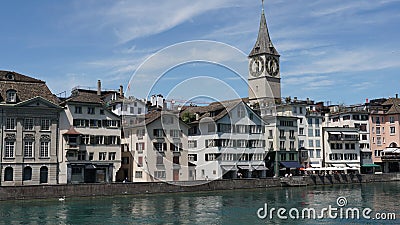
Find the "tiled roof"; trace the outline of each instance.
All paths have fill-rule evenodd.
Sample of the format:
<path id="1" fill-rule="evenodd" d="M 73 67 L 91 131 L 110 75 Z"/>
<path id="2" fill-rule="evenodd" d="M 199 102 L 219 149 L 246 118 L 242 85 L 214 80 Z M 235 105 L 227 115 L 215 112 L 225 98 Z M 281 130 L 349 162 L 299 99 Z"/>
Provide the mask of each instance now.
<path id="1" fill-rule="evenodd" d="M 59 102 L 58 98 L 54 95 L 52 93 L 47 86 L 45 82 L 31 77 L 14 72 L 6 71 L 0 71 L 0 103 L 6 103 L 6 98 L 7 98 L 6 94 L 8 90 L 15 90 L 17 97 L 17 102 L 25 101 L 39 96 L 53 103 L 58 104 Z"/>
<path id="2" fill-rule="evenodd" d="M 79 89 L 75 89 L 74 91 L 73 89 L 71 96 L 65 100 L 62 104 L 64 104 L 68 102 L 87 103 L 100 104 L 104 104 L 104 101 L 102 100 L 102 96 L 97 95 L 97 91 L 91 90 Z"/>
<path id="3" fill-rule="evenodd" d="M 390 109 L 385 113 L 388 114 L 396 114 L 400 113 L 400 99 L 398 98 L 390 98 L 381 105 L 386 106 L 390 106 Z"/>
<path id="4" fill-rule="evenodd" d="M 199 122 L 202 118 L 211 117 L 215 122 L 223 117 L 235 107 L 240 103 L 245 104 L 242 99 L 236 99 L 234 100 L 225 101 L 219 102 L 215 102 L 210 104 L 206 106 L 191 106 L 183 107 L 180 114 L 181 118 L 185 112 L 188 112 L 192 114 L 199 114 L 199 120 L 198 120 L 193 123 Z"/>

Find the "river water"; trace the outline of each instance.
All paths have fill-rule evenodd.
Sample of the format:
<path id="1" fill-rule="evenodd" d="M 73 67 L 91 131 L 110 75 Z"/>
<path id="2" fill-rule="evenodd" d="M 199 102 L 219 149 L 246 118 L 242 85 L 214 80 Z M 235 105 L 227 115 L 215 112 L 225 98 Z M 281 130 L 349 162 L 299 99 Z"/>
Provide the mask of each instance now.
<path id="1" fill-rule="evenodd" d="M 0 224 L 205 224 L 308 224 L 400 224 L 400 182 L 387 183 L 361 184 L 310 187 L 274 188 L 193 193 L 159 194 L 132 196 L 82 198 L 67 198 L 64 202 L 57 199 L 0 202 Z M 349 220 L 344 217 L 348 208 L 355 208 L 361 213 L 358 220 L 355 214 L 348 214 Z M 315 220 L 310 213 L 302 215 L 302 209 L 315 209 L 317 214 Z M 330 207 L 338 209 L 330 213 L 334 218 L 328 218 L 327 212 L 321 213 L 321 209 Z M 386 218 L 393 217 L 393 212 L 398 220 L 377 220 L 372 218 L 378 217 L 376 213 Z M 279 215 L 283 218 L 278 217 L 277 208 L 283 208 L 287 211 Z M 367 208 L 366 217 L 361 214 Z M 321 219 L 317 219 L 321 214 L 325 215 Z M 270 213 L 271 208 L 277 209 Z M 266 215 L 265 219 L 258 218 Z M 341 197 L 340 202 L 336 202 Z"/>

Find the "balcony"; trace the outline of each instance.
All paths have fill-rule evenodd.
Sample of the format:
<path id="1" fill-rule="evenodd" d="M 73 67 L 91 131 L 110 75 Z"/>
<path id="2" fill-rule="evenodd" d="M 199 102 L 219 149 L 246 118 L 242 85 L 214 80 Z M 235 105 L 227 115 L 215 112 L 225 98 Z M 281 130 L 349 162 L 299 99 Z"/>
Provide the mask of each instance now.
<path id="1" fill-rule="evenodd" d="M 65 149 L 65 150 L 69 151 L 70 150 L 74 151 L 78 151 L 80 146 L 79 144 L 75 143 L 67 143 Z"/>

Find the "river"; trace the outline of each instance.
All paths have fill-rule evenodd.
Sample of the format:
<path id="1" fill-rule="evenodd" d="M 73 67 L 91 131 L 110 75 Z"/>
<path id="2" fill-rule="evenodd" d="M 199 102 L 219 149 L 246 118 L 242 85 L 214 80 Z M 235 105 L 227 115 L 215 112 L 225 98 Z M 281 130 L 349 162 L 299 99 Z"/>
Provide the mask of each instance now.
<path id="1" fill-rule="evenodd" d="M 0 224 L 153 224 L 274 224 L 368 224 L 400 224 L 400 211 L 399 207 L 400 191 L 400 182 L 356 184 L 345 185 L 259 189 L 247 190 L 235 190 L 212 192 L 190 193 L 158 194 L 131 196 L 100 197 L 86 198 L 66 198 L 64 202 L 57 199 L 16 201 L 8 201 L 0 202 L 0 209 L 1 215 Z M 356 214 L 348 214 L 349 219 L 345 219 L 346 209 L 357 209 L 360 213 L 359 219 L 355 218 Z M 398 220 L 376 220 L 376 216 L 393 217 L 393 212 Z M 332 218 L 328 218 L 327 212 L 321 213 L 322 208 L 329 208 L 329 206 L 337 211 L 331 211 Z M 324 215 L 322 219 L 312 218 L 312 214 L 306 214 L 309 209 L 314 209 L 316 216 Z M 278 216 L 278 208 L 282 208 L 280 212 Z M 364 209 L 366 215 L 362 215 Z"/>

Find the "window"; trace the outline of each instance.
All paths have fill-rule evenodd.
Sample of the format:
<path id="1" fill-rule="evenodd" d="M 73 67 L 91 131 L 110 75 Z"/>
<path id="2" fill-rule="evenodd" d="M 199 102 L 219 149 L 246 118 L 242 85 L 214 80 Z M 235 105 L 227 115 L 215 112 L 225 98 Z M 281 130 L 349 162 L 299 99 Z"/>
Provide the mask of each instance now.
<path id="1" fill-rule="evenodd" d="M 48 158 L 49 156 L 49 143 L 51 142 L 41 142 L 40 149 L 40 157 L 43 158 Z"/>
<path id="2" fill-rule="evenodd" d="M 295 149 L 294 144 L 295 142 L 294 141 L 290 141 L 290 150 L 294 150 Z"/>
<path id="3" fill-rule="evenodd" d="M 99 160 L 103 161 L 106 160 L 107 152 L 99 152 Z"/>
<path id="4" fill-rule="evenodd" d="M 142 167 L 143 165 L 143 158 L 144 157 L 140 156 L 139 155 L 137 165 L 138 167 Z"/>
<path id="5" fill-rule="evenodd" d="M 34 148 L 33 141 L 25 141 L 24 144 L 24 157 L 30 158 L 33 157 L 33 150 Z"/>
<path id="6" fill-rule="evenodd" d="M 170 150 L 176 152 L 178 152 L 182 150 L 182 143 L 170 143 Z"/>
<path id="7" fill-rule="evenodd" d="M 285 143 L 285 141 L 280 141 L 280 149 L 282 150 L 286 150 Z"/>
<path id="8" fill-rule="evenodd" d="M 216 158 L 216 154 L 205 154 L 205 161 L 212 161 L 216 160 L 217 156 Z"/>
<path id="9" fill-rule="evenodd" d="M 308 124 L 311 126 L 313 123 L 313 119 L 312 118 L 308 118 Z"/>
<path id="10" fill-rule="evenodd" d="M 89 154 L 89 159 L 90 161 L 94 159 L 94 154 L 95 153 L 91 152 Z"/>
<path id="11" fill-rule="evenodd" d="M 299 128 L 299 135 L 304 135 L 304 128 Z"/>
<path id="12" fill-rule="evenodd" d="M 280 134 L 279 137 L 281 138 L 285 138 L 285 130 L 279 130 Z"/>
<path id="13" fill-rule="evenodd" d="M 295 154 L 294 153 L 290 153 L 289 156 L 289 160 L 293 161 L 294 159 L 295 161 Z"/>
<path id="14" fill-rule="evenodd" d="M 239 106 L 238 108 L 237 115 L 239 118 L 244 118 L 245 116 L 245 110 L 243 106 Z"/>
<path id="15" fill-rule="evenodd" d="M 13 141 L 6 141 L 5 144 L 5 158 L 13 158 L 14 156 L 14 148 L 15 142 Z"/>
<path id="16" fill-rule="evenodd" d="M 377 137 L 377 145 L 382 145 L 382 142 L 381 137 Z"/>
<path id="17" fill-rule="evenodd" d="M 141 152 L 145 150 L 145 143 L 143 142 L 138 142 L 140 143 L 136 143 L 136 150 L 139 152 Z"/>
<path id="18" fill-rule="evenodd" d="M 314 147 L 314 140 L 309 140 L 309 147 Z"/>
<path id="19" fill-rule="evenodd" d="M 156 137 L 164 137 L 164 134 L 163 129 L 154 129 L 153 131 L 153 135 Z"/>
<path id="20" fill-rule="evenodd" d="M 32 168 L 28 166 L 26 167 L 24 167 L 23 172 L 23 181 L 31 180 L 32 178 Z"/>
<path id="21" fill-rule="evenodd" d="M 167 150 L 167 145 L 166 143 L 162 143 L 156 142 L 157 143 L 153 143 L 153 145 L 155 149 L 156 150 L 160 152 L 163 152 Z"/>
<path id="22" fill-rule="evenodd" d="M 80 106 L 75 106 L 75 114 L 82 114 L 82 107 Z"/>
<path id="23" fill-rule="evenodd" d="M 85 161 L 86 159 L 86 151 L 79 151 L 78 154 L 78 160 L 81 161 Z"/>
<path id="24" fill-rule="evenodd" d="M 41 130 L 45 130 L 46 131 L 50 130 L 50 120 L 48 119 L 42 119 L 41 122 Z"/>
<path id="25" fill-rule="evenodd" d="M 189 140 L 188 143 L 188 148 L 197 148 L 197 140 Z"/>
<path id="26" fill-rule="evenodd" d="M 46 166 L 42 166 L 40 169 L 40 183 L 48 183 L 48 168 Z"/>
<path id="27" fill-rule="evenodd" d="M 316 158 L 321 158 L 321 149 L 316 149 Z"/>
<path id="28" fill-rule="evenodd" d="M 282 154 L 280 154 L 280 160 L 282 161 L 286 161 L 286 154 L 284 153 Z"/>
<path id="29" fill-rule="evenodd" d="M 381 132 L 380 127 L 377 127 L 376 130 L 376 134 L 379 134 L 377 135 L 381 134 Z"/>
<path id="30" fill-rule="evenodd" d="M 100 115 L 104 115 L 105 113 L 104 109 L 100 109 Z"/>
<path id="31" fill-rule="evenodd" d="M 24 129 L 27 130 L 33 130 L 34 128 L 34 122 L 33 118 L 25 118 L 24 121 Z"/>
<path id="32" fill-rule="evenodd" d="M 95 114 L 95 107 L 88 107 L 87 110 L 87 114 Z"/>
<path id="33" fill-rule="evenodd" d="M 313 134 L 313 130 L 314 129 L 310 128 L 308 130 L 308 135 L 309 137 L 313 137 L 314 135 Z"/>
<path id="34" fill-rule="evenodd" d="M 304 140 L 299 140 L 299 146 L 300 148 L 304 147 Z"/>
<path id="35" fill-rule="evenodd" d="M 108 160 L 113 161 L 116 159 L 116 152 L 110 152 L 109 151 Z"/>
<path id="36" fill-rule="evenodd" d="M 170 130 L 170 136 L 176 138 L 177 138 L 181 135 L 181 131 L 179 130 Z"/>
<path id="37" fill-rule="evenodd" d="M 320 140 L 316 140 L 315 143 L 315 147 L 321 147 Z"/>
<path id="38" fill-rule="evenodd" d="M 215 132 L 216 128 L 215 130 L 215 124 L 213 123 L 209 123 L 208 126 L 208 132 Z"/>
<path id="39" fill-rule="evenodd" d="M 4 181 L 13 181 L 13 168 L 11 167 L 6 167 L 4 171 Z"/>
<path id="40" fill-rule="evenodd" d="M 394 117 L 392 116 L 390 116 L 389 119 L 390 123 L 395 123 Z"/>
<path id="41" fill-rule="evenodd" d="M 291 138 L 295 138 L 294 133 L 295 133 L 294 130 L 290 130 L 289 133 L 289 137 Z"/>
<path id="42" fill-rule="evenodd" d="M 17 101 L 16 95 L 16 91 L 14 90 L 8 90 L 6 94 L 7 96 L 7 102 L 14 103 Z"/>
<path id="43" fill-rule="evenodd" d="M 395 134 L 395 127 L 390 127 L 390 134 Z"/>
<path id="44" fill-rule="evenodd" d="M 158 179 L 165 179 L 166 177 L 166 172 L 164 171 L 154 171 L 154 177 Z"/>
<path id="45" fill-rule="evenodd" d="M 142 175 L 142 171 L 135 171 L 135 178 L 142 178 L 143 174 Z"/>
<path id="46" fill-rule="evenodd" d="M 178 156 L 173 156 L 173 164 L 179 165 L 180 163 L 180 159 L 179 161 L 180 157 Z"/>
<path id="47" fill-rule="evenodd" d="M 136 132 L 138 139 L 143 139 L 143 138 L 145 135 L 145 129 L 138 129 Z"/>
<path id="48" fill-rule="evenodd" d="M 315 135 L 316 137 L 320 137 L 321 135 L 320 134 L 320 130 L 318 129 L 315 130 Z"/>
<path id="49" fill-rule="evenodd" d="M 141 114 L 142 112 L 142 108 L 138 108 L 138 114 Z"/>
<path id="50" fill-rule="evenodd" d="M 157 155 L 156 162 L 157 165 L 163 165 L 163 156 L 159 155 Z"/>
<path id="51" fill-rule="evenodd" d="M 295 113 L 297 113 L 297 107 L 295 106 L 292 107 L 292 112 Z"/>
<path id="52" fill-rule="evenodd" d="M 6 118 L 6 130 L 15 130 L 16 128 L 16 122 L 15 118 Z"/>
<path id="53" fill-rule="evenodd" d="M 188 160 L 191 161 L 197 161 L 197 154 L 188 154 Z"/>
<path id="54" fill-rule="evenodd" d="M 273 130 L 269 130 L 269 137 L 273 137 Z"/>

